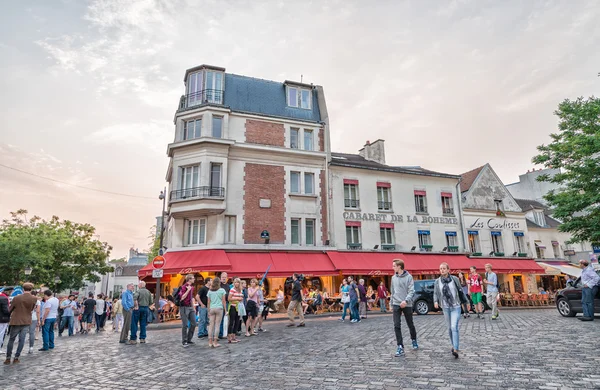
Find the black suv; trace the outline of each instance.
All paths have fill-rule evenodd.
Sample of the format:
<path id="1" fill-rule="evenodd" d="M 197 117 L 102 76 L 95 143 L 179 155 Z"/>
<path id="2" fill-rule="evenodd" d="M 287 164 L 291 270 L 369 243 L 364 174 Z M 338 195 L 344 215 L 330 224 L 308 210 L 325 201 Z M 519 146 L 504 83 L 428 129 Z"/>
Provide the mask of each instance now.
<path id="1" fill-rule="evenodd" d="M 582 288 L 581 279 L 577 278 L 573 285 L 558 291 L 556 295 L 556 304 L 558 312 L 565 317 L 575 317 L 577 313 L 583 313 L 581 300 L 582 298 Z M 595 313 L 600 313 L 600 288 L 594 299 Z M 595 271 L 600 275 L 600 270 Z"/>
<path id="2" fill-rule="evenodd" d="M 431 311 L 439 311 L 434 308 L 434 302 L 433 298 L 434 294 L 434 286 L 436 279 L 429 279 L 425 280 L 414 280 L 415 295 L 413 299 L 413 311 L 420 315 L 424 315 Z M 485 294 L 483 297 L 483 312 L 490 309 L 487 304 Z M 475 313 L 472 305 L 470 305 L 470 312 Z"/>

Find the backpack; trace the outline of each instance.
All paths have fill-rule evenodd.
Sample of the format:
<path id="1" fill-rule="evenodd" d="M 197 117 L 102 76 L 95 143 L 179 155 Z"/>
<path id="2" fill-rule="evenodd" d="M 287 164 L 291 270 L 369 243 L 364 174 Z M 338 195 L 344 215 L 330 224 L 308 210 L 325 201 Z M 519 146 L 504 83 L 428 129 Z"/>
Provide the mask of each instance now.
<path id="1" fill-rule="evenodd" d="M 500 285 L 498 276 L 497 275 L 496 273 L 496 285 L 495 285 L 498 290 L 500 289 Z M 486 271 L 486 281 L 488 278 L 488 274 Z"/>
<path id="2" fill-rule="evenodd" d="M 174 289 L 173 294 L 174 302 L 176 306 L 180 306 L 181 304 L 181 287 L 179 287 Z"/>

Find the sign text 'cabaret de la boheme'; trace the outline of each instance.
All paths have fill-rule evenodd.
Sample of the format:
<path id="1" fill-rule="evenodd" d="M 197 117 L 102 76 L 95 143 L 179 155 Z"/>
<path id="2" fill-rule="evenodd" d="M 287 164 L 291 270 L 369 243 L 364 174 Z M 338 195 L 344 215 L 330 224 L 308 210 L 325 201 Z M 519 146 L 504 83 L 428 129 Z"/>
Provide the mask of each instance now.
<path id="1" fill-rule="evenodd" d="M 344 212 L 343 215 L 344 220 L 353 221 L 366 221 L 389 222 L 396 222 L 401 223 L 405 222 L 405 216 L 401 215 L 391 214 L 348 212 Z M 417 216 L 406 215 L 406 222 L 412 223 L 433 224 L 458 224 L 458 219 L 454 217 L 445 217 Z"/>

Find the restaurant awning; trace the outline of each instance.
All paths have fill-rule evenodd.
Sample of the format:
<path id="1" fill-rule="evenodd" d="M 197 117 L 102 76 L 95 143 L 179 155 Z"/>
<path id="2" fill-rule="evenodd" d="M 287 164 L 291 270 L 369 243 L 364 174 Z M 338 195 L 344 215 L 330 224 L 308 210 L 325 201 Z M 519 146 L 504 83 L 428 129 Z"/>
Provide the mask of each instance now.
<path id="1" fill-rule="evenodd" d="M 195 273 L 205 271 L 229 271 L 232 267 L 224 250 L 191 250 L 189 251 L 184 251 L 168 252 L 164 254 L 165 262 L 163 269 L 164 274 L 180 274 Z M 153 269 L 152 262 L 138 271 L 139 278 L 142 278 L 151 275 Z"/>
<path id="2" fill-rule="evenodd" d="M 228 276 L 245 278 L 252 277 L 261 277 L 270 265 L 268 277 L 289 277 L 294 273 L 299 273 L 309 276 L 321 276 L 334 275 L 338 274 L 328 256 L 322 252 L 228 252 L 226 253 L 231 265 L 231 269 Z"/>
<path id="3" fill-rule="evenodd" d="M 581 269 L 571 265 L 559 264 L 551 264 L 542 262 L 538 262 L 538 264 L 545 268 L 555 269 L 557 270 L 561 273 L 577 277 L 581 276 L 582 269 L 581 271 Z"/>

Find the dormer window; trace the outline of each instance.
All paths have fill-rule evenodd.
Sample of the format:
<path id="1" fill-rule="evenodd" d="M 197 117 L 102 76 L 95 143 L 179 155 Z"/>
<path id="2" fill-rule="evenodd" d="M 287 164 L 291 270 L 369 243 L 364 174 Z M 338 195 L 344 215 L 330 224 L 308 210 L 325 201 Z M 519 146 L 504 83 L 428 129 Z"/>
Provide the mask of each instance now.
<path id="1" fill-rule="evenodd" d="M 533 215 L 534 217 L 534 222 L 538 225 L 544 227 L 546 226 L 545 220 L 545 216 L 543 211 L 534 211 Z"/>
<path id="2" fill-rule="evenodd" d="M 310 89 L 302 88 L 298 86 L 292 85 L 287 85 L 287 105 L 290 107 L 294 107 L 306 109 L 311 109 L 312 94 Z"/>
<path id="3" fill-rule="evenodd" d="M 202 66 L 187 74 L 186 87 L 186 96 L 185 107 L 187 107 L 209 103 L 219 104 L 223 104 L 223 91 L 224 69 L 216 68 L 213 69 Z"/>
<path id="4" fill-rule="evenodd" d="M 505 216 L 503 203 L 502 200 L 494 200 L 496 209 L 496 216 L 500 216 L 503 217 Z"/>

